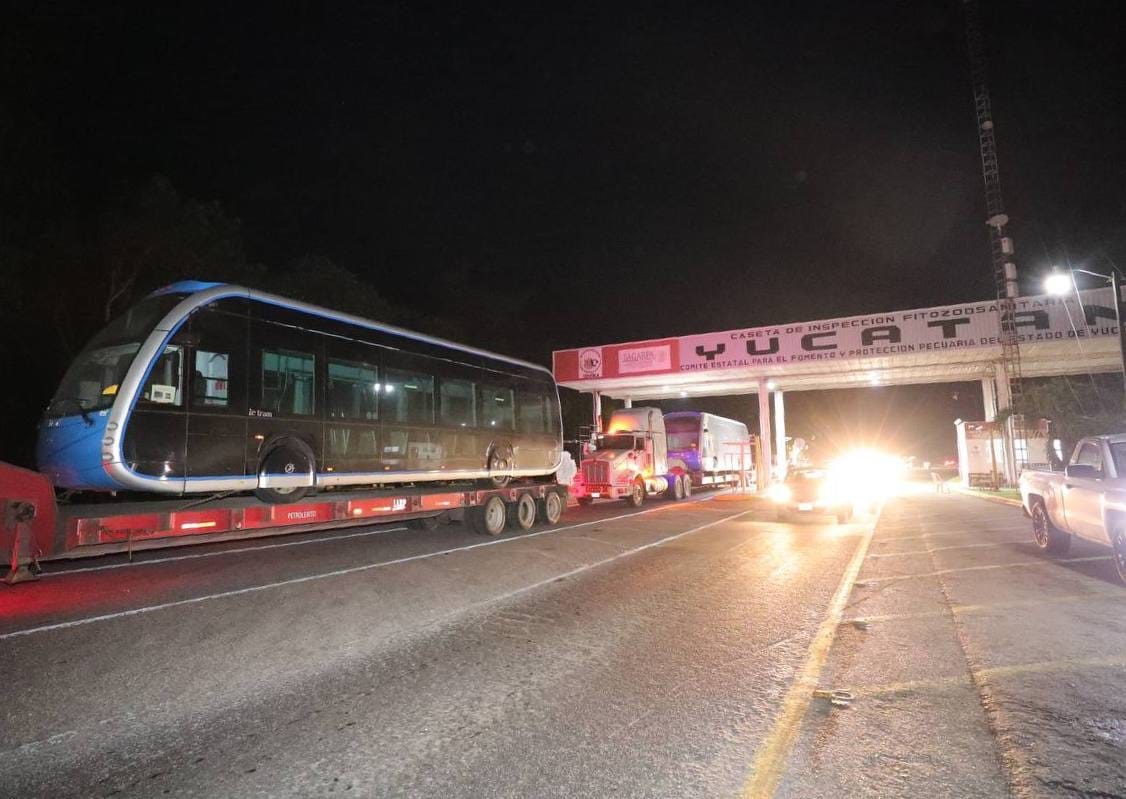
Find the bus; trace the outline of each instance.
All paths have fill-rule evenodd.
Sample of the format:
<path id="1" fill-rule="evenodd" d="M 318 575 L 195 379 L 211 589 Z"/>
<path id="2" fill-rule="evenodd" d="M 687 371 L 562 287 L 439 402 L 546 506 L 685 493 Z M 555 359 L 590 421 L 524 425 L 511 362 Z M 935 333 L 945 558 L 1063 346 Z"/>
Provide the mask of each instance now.
<path id="1" fill-rule="evenodd" d="M 315 488 L 468 481 L 500 489 L 511 481 L 549 481 L 559 467 L 562 449 L 559 395 L 550 370 L 538 365 L 236 285 L 185 281 L 154 292 L 98 333 L 68 369 L 39 426 L 37 457 L 39 469 L 59 488 L 98 492 L 135 491 L 168 494 L 252 492 L 268 503 L 293 503 Z"/>

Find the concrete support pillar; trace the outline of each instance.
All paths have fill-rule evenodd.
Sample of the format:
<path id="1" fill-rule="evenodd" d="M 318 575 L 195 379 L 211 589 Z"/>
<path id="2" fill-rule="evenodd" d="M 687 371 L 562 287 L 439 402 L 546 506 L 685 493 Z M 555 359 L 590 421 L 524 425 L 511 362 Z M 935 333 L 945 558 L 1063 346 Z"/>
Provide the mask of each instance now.
<path id="1" fill-rule="evenodd" d="M 601 399 L 600 391 L 592 391 L 593 419 L 592 421 L 596 432 L 602 432 L 602 422 Z"/>
<path id="2" fill-rule="evenodd" d="M 1016 485 L 1018 480 L 1017 467 L 1013 433 L 1015 428 L 1009 416 L 1002 427 L 1002 442 L 1003 462 L 1001 470 L 1008 485 Z M 1009 410 L 1012 406 L 1009 382 L 1003 364 L 998 363 L 993 380 L 996 394 L 996 409 L 998 413 Z"/>
<path id="3" fill-rule="evenodd" d="M 757 487 L 761 490 L 765 489 L 770 481 L 773 460 L 771 434 L 769 392 L 767 380 L 764 378 L 759 380 L 758 391 L 758 401 L 760 450 L 762 454 L 762 461 L 756 464 Z"/>
<path id="4" fill-rule="evenodd" d="M 628 409 L 633 407 L 632 402 L 632 398 L 628 397 L 624 399 L 624 407 Z"/>
<path id="5" fill-rule="evenodd" d="M 777 464 L 776 472 L 780 480 L 784 479 L 787 471 L 786 436 L 784 401 L 783 391 L 776 389 L 773 396 L 774 404 L 775 457 Z"/>
<path id="6" fill-rule="evenodd" d="M 983 399 L 984 421 L 993 421 L 997 413 L 997 402 L 996 391 L 993 377 L 986 377 L 981 380 Z"/>

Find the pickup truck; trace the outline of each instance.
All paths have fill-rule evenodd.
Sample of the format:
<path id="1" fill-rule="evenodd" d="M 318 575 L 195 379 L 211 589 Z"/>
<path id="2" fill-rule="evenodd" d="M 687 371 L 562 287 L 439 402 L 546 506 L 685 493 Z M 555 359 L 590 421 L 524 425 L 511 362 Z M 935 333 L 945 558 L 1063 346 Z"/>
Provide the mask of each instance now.
<path id="1" fill-rule="evenodd" d="M 1073 535 L 1109 547 L 1113 550 L 1115 566 L 1120 580 L 1126 584 L 1126 434 L 1085 437 L 1078 443 L 1068 464 L 1063 472 L 1027 470 L 1020 475 L 1020 490 L 1025 511 L 1030 516 L 1037 545 L 1046 552 L 1063 553 L 1068 550 Z"/>

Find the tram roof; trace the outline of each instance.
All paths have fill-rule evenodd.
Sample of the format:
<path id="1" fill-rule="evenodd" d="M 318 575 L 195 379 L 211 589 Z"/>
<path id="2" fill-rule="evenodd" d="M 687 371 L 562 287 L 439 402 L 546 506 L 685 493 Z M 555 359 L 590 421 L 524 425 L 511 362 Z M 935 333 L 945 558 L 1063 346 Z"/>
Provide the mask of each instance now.
<path id="1" fill-rule="evenodd" d="M 207 294 L 200 298 L 200 305 L 228 296 L 245 296 L 250 299 L 295 310 L 336 321 L 359 326 L 433 345 L 444 347 L 550 374 L 550 370 L 541 365 L 441 338 L 330 309 L 239 285 L 204 281 L 188 280 L 174 283 L 154 291 L 153 295 L 184 293 L 191 295 Z"/>

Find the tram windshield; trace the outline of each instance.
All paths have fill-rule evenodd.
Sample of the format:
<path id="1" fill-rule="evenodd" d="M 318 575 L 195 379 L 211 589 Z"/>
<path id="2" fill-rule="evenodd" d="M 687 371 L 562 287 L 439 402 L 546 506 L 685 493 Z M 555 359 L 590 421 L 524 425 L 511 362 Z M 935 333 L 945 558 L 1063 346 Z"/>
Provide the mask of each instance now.
<path id="1" fill-rule="evenodd" d="M 120 385 L 143 342 L 159 320 L 186 296 L 184 292 L 148 297 L 106 326 L 77 357 L 66 373 L 46 412 L 47 417 L 59 417 L 108 408 L 112 405 Z"/>

